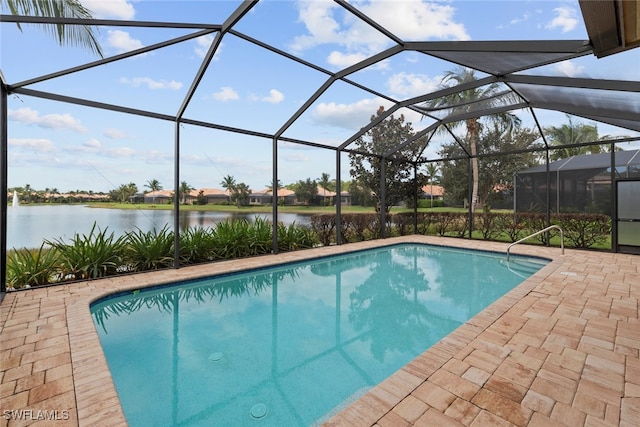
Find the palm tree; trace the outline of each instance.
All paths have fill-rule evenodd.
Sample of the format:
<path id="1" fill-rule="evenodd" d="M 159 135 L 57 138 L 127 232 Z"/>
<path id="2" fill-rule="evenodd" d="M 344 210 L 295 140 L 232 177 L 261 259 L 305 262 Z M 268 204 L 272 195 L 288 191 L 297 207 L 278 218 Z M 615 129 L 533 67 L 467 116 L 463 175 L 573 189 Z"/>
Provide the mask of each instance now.
<path id="1" fill-rule="evenodd" d="M 189 185 L 186 181 L 182 181 L 180 186 L 179 189 L 179 197 L 181 202 L 179 203 L 184 204 L 186 204 L 186 197 L 190 191 L 194 190 L 195 188 Z"/>
<path id="2" fill-rule="evenodd" d="M 4 7 L 8 8 L 12 15 L 24 15 L 41 17 L 62 18 L 93 19 L 92 12 L 81 4 L 80 0 L 0 0 L 0 4 Z M 87 25 L 66 25 L 62 23 L 55 24 L 46 24 L 42 25 L 43 29 L 57 38 L 60 45 L 80 45 L 85 47 L 98 56 L 103 57 L 102 50 L 92 27 Z M 17 23 L 18 28 L 22 30 L 20 23 Z"/>
<path id="3" fill-rule="evenodd" d="M 609 136 L 599 137 L 596 125 L 587 125 L 579 122 L 574 123 L 571 116 L 567 115 L 568 123 L 558 127 L 553 126 L 543 129 L 550 139 L 551 145 L 559 147 L 572 144 L 576 144 L 606 140 Z M 589 154 L 595 154 L 603 152 L 601 145 L 592 145 L 590 146 L 566 147 L 554 150 L 550 156 L 551 160 L 558 160 L 578 155 Z"/>
<path id="4" fill-rule="evenodd" d="M 317 183 L 321 188 L 325 190 L 324 194 L 323 195 L 323 199 L 326 200 L 326 191 L 332 191 L 331 188 L 332 186 L 330 178 L 330 174 L 326 173 L 322 173 L 320 178 L 319 178 Z"/>
<path id="5" fill-rule="evenodd" d="M 220 184 L 221 186 L 231 193 L 235 187 L 236 185 L 235 178 L 230 175 L 228 175 L 224 177 Z"/>
<path id="6" fill-rule="evenodd" d="M 28 204 L 30 202 L 31 198 L 32 189 L 30 185 L 31 184 L 26 184 L 24 187 L 25 198 Z"/>
<path id="7" fill-rule="evenodd" d="M 503 88 L 497 83 L 493 83 L 483 88 L 474 88 L 453 93 L 447 96 L 435 99 L 424 104 L 427 110 L 449 108 L 451 114 L 462 114 L 475 111 L 476 102 L 481 102 L 495 106 L 501 106 L 518 100 L 517 95 L 510 93 L 501 94 Z M 477 146 L 482 126 L 478 116 L 463 120 L 466 127 L 472 166 L 472 184 L 471 207 L 472 213 L 478 207 L 479 169 Z M 473 69 L 459 67 L 454 70 L 446 72 L 440 84 L 445 88 L 455 85 L 470 83 L 478 80 Z M 490 121 L 502 125 L 507 132 L 520 123 L 520 118 L 508 112 L 487 117 Z M 463 121 L 451 123 L 454 128 L 463 123 Z M 445 128 L 441 126 L 442 131 L 447 132 Z"/>
<path id="8" fill-rule="evenodd" d="M 426 167 L 428 177 L 431 188 L 430 190 L 431 208 L 433 208 L 433 188 L 434 180 L 438 179 L 437 178 L 437 175 L 439 171 L 439 168 L 436 163 L 429 163 Z"/>
<path id="9" fill-rule="evenodd" d="M 145 187 L 148 188 L 153 193 L 152 198 L 152 203 L 156 204 L 155 203 L 156 192 L 162 190 L 163 187 L 157 179 L 150 179 L 145 185 Z"/>

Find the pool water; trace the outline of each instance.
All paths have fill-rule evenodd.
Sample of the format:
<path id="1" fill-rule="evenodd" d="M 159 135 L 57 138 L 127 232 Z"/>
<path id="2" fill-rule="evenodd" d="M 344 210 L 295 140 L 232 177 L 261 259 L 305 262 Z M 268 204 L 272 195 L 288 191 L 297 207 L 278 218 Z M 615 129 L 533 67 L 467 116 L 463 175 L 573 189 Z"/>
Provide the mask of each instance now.
<path id="1" fill-rule="evenodd" d="M 403 244 L 277 267 L 180 283 L 111 296 L 92 304 L 91 311 L 125 415 L 130 426 L 308 426 L 322 422 L 389 376 L 542 267 L 546 260 L 514 257 L 506 264 L 504 254 L 462 250 L 417 244 Z"/>

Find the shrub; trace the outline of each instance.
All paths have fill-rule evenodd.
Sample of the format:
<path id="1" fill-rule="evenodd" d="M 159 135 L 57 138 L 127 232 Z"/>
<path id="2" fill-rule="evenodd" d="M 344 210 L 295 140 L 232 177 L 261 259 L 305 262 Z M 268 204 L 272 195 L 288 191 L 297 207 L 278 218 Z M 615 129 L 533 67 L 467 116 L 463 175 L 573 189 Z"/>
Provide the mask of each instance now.
<path id="1" fill-rule="evenodd" d="M 44 243 L 36 250 L 25 248 L 12 250 L 8 255 L 7 260 L 7 287 L 17 289 L 27 287 L 47 284 L 51 282 L 58 263 L 58 255 L 55 249 L 51 248 L 46 248 Z"/>
<path id="2" fill-rule="evenodd" d="M 136 272 L 154 270 L 173 266 L 174 246 L 174 233 L 166 226 L 158 231 L 155 228 L 149 232 L 144 232 L 138 228 L 137 231 L 126 233 L 126 244 L 124 254 L 124 263 L 130 271 Z"/>
<path id="3" fill-rule="evenodd" d="M 316 233 L 321 244 L 327 246 L 331 244 L 336 224 L 335 219 L 335 215 L 331 214 L 320 214 L 311 216 L 311 229 Z M 345 219 L 345 215 L 342 216 L 343 222 Z"/>
<path id="4" fill-rule="evenodd" d="M 61 238 L 50 241 L 45 239 L 45 243 L 56 249 L 59 254 L 59 262 L 58 267 L 61 280 L 75 280 L 99 278 L 115 274 L 122 268 L 125 245 L 125 237 L 114 238 L 114 233 L 107 235 L 107 228 L 100 230 L 94 222 L 90 233 L 82 235 L 75 233 L 70 243 L 65 243 Z"/>
<path id="5" fill-rule="evenodd" d="M 214 252 L 213 237 L 210 229 L 206 229 L 202 227 L 189 227 L 180 234 L 180 246 L 179 250 L 180 254 L 180 262 L 183 264 L 194 264 L 211 261 L 214 257 Z"/>
<path id="6" fill-rule="evenodd" d="M 278 251 L 291 251 L 301 249 L 310 248 L 317 244 L 318 240 L 316 234 L 310 229 L 306 227 L 297 225 L 293 223 L 287 226 L 282 223 L 278 223 Z"/>
<path id="7" fill-rule="evenodd" d="M 557 214 L 552 217 L 553 222 L 562 228 L 566 239 L 576 248 L 589 248 L 596 244 L 600 244 L 606 242 L 611 233 L 611 221 L 610 217 L 600 214 L 585 214 L 576 213 L 572 214 Z"/>

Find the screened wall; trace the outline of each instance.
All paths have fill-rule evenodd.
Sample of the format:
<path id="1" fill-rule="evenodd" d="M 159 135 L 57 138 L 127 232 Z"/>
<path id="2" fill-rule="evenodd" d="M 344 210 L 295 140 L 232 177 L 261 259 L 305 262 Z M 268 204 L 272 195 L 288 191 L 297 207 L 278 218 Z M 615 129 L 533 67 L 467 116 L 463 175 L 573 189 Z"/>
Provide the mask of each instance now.
<path id="1" fill-rule="evenodd" d="M 549 175 L 547 175 L 547 165 L 542 165 L 517 172 L 514 176 L 514 208 L 516 212 L 546 212 L 548 208 L 551 213 L 583 212 L 590 213 L 612 214 L 612 184 L 614 180 L 640 177 L 640 150 L 606 153 L 574 156 L 549 163 L 548 167 Z"/>

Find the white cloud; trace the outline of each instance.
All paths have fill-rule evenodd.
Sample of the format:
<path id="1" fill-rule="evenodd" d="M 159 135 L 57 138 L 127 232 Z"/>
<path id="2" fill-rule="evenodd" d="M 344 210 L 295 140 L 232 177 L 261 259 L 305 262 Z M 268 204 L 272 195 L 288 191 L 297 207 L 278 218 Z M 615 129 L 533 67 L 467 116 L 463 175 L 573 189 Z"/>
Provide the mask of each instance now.
<path id="1" fill-rule="evenodd" d="M 561 7 L 553 9 L 556 16 L 550 23 L 546 25 L 546 28 L 552 30 L 558 28 L 562 29 L 561 30 L 563 34 L 572 30 L 576 27 L 578 23 L 578 19 L 576 17 L 577 14 L 575 9 L 570 7 Z"/>
<path id="2" fill-rule="evenodd" d="M 402 72 L 402 73 L 395 74 L 388 79 L 387 84 L 390 90 L 395 94 L 411 97 L 422 95 L 433 91 L 438 88 L 442 77 L 429 78 L 428 76 L 421 74 L 406 73 Z"/>
<path id="3" fill-rule="evenodd" d="M 276 104 L 282 102 L 284 99 L 284 94 L 283 94 L 279 91 L 275 89 L 271 89 L 268 96 L 260 97 L 255 95 L 251 97 L 252 100 L 257 101 L 267 102 L 269 103 Z"/>
<path id="4" fill-rule="evenodd" d="M 128 157 L 133 157 L 136 153 L 136 151 L 128 147 L 119 147 L 108 151 L 104 153 L 107 154 L 107 153 L 113 157 L 119 158 Z"/>
<path id="5" fill-rule="evenodd" d="M 8 146 L 19 147 L 29 149 L 35 151 L 50 151 L 54 150 L 54 145 L 51 140 L 45 139 L 16 138 L 8 138 Z"/>
<path id="6" fill-rule="evenodd" d="M 289 47 L 296 53 L 323 44 L 334 44 L 343 47 L 342 51 L 334 50 L 326 59 L 331 66 L 343 68 L 350 66 L 386 48 L 391 44 L 391 40 L 376 30 L 339 7 L 334 2 L 318 1 L 299 1 L 297 4 L 299 21 L 305 25 L 307 33 L 295 37 Z M 375 1 L 365 0 L 357 2 L 357 7 L 365 14 L 378 22 L 396 36 L 406 40 L 466 40 L 470 39 L 464 26 L 454 20 L 455 9 L 445 4 L 420 0 L 386 1 Z M 386 68 L 386 64 L 378 64 L 378 68 Z"/>
<path id="7" fill-rule="evenodd" d="M 332 65 L 341 68 L 345 68 L 355 64 L 367 58 L 367 56 L 363 53 L 356 53 L 346 54 L 336 51 L 330 53 L 327 59 L 327 62 Z"/>
<path id="8" fill-rule="evenodd" d="M 213 98 L 220 101 L 224 101 L 235 100 L 239 99 L 239 95 L 237 93 L 233 88 L 224 86 L 226 87 L 221 87 L 220 91 L 217 92 L 213 94 Z"/>
<path id="9" fill-rule="evenodd" d="M 30 125 L 32 124 L 43 128 L 56 129 L 66 129 L 81 133 L 86 133 L 87 129 L 81 124 L 79 120 L 75 118 L 70 114 L 50 114 L 41 116 L 38 111 L 37 111 L 27 107 L 14 110 L 8 110 L 8 119 L 14 121 Z"/>
<path id="10" fill-rule="evenodd" d="M 454 20 L 455 8 L 440 3 L 417 0 L 405 0 L 403 1 L 358 1 L 358 8 L 365 14 L 382 25 L 395 35 L 403 39 L 418 40 L 438 39 L 443 40 L 466 40 L 470 39 L 463 25 Z M 389 45 L 389 39 L 360 20 L 345 12 L 344 18 L 340 20 L 334 12 L 343 10 L 332 2 L 314 2 L 302 1 L 297 3 L 299 19 L 306 27 L 308 33 L 295 37 L 290 47 L 295 51 L 301 51 L 322 44 L 332 43 L 344 46 L 351 52 L 362 52 L 369 54 L 373 51 L 378 51 Z"/>
<path id="11" fill-rule="evenodd" d="M 196 46 L 194 50 L 197 56 L 201 58 L 204 58 L 210 47 L 214 39 L 214 35 L 209 34 L 208 35 L 202 36 L 195 39 Z M 214 61 L 219 59 L 219 54 L 220 56 L 223 46 L 224 48 L 224 43 L 221 42 L 218 46 L 213 58 Z"/>
<path id="12" fill-rule="evenodd" d="M 284 161 L 299 162 L 307 162 L 311 159 L 308 156 L 303 153 L 299 152 L 290 152 L 283 154 L 282 157 Z"/>
<path id="13" fill-rule="evenodd" d="M 391 104 L 390 102 L 380 98 L 370 98 L 361 100 L 351 104 L 327 103 L 320 103 L 314 110 L 312 114 L 313 120 L 316 124 L 325 125 L 329 125 L 344 128 L 354 131 L 360 129 L 369 122 L 372 115 L 374 115 L 380 106 L 384 106 L 386 108 L 390 108 Z"/>
<path id="14" fill-rule="evenodd" d="M 120 53 L 132 51 L 143 47 L 142 42 L 136 39 L 131 38 L 130 33 L 119 30 L 109 30 L 108 32 L 107 41 L 108 45 L 113 48 Z"/>
<path id="15" fill-rule="evenodd" d="M 123 131 L 119 129 L 113 128 L 108 128 L 103 132 L 104 136 L 105 136 L 111 139 L 125 139 L 129 136 Z"/>
<path id="16" fill-rule="evenodd" d="M 100 148 L 102 145 L 99 140 L 95 138 L 91 138 L 83 143 L 83 146 L 93 148 Z"/>
<path id="17" fill-rule="evenodd" d="M 570 77 L 575 77 L 584 74 L 584 66 L 579 66 L 572 62 L 567 60 L 568 61 L 563 61 L 558 63 L 554 65 L 554 69 L 561 74 Z"/>
<path id="18" fill-rule="evenodd" d="M 182 83 L 174 80 L 169 81 L 163 80 L 155 80 L 149 77 L 143 77 L 129 78 L 123 77 L 118 80 L 123 84 L 127 84 L 133 87 L 139 87 L 145 85 L 150 89 L 154 90 L 161 89 L 179 90 L 182 86 Z"/>
<path id="19" fill-rule="evenodd" d="M 466 40 L 470 39 L 463 24 L 454 20 L 455 8 L 443 3 L 418 0 L 405 0 L 403 1 L 375 1 L 367 2 L 361 7 L 362 11 L 397 36 L 406 40 L 428 40 L 432 39 L 447 40 Z"/>
<path id="20" fill-rule="evenodd" d="M 89 9 L 93 14 L 94 18 L 102 19 L 111 18 L 128 20 L 132 20 L 135 15 L 135 10 L 132 4 L 125 0 L 111 0 L 107 1 L 101 0 L 81 0 L 82 5 Z"/>

